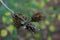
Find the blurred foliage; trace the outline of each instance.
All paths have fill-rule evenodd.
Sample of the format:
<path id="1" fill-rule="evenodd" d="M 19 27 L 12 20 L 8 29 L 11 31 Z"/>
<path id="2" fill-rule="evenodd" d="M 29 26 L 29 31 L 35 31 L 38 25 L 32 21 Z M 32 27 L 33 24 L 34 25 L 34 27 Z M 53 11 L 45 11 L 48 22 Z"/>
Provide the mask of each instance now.
<path id="1" fill-rule="evenodd" d="M 36 27 L 38 26 L 41 30 L 40 31 L 43 32 L 43 31 L 46 28 L 46 26 L 48 26 L 49 25 L 49 33 L 54 32 L 56 28 L 55 28 L 55 25 L 53 25 L 56 19 L 55 16 L 56 17 L 56 14 L 58 14 L 57 20 L 59 20 L 60 21 L 60 12 L 59 11 L 60 11 L 60 7 L 59 7 L 60 5 L 57 4 L 58 2 L 57 0 L 54 0 L 54 2 L 55 4 L 52 5 L 52 6 L 47 6 L 47 3 L 48 5 L 51 5 L 49 4 L 51 0 L 3 0 L 5 4 L 6 3 L 6 4 L 9 8 L 12 9 L 15 13 L 20 13 L 20 14 L 23 14 L 28 17 L 28 19 L 31 19 L 31 17 L 35 12 L 37 12 L 37 11 L 42 11 L 45 16 L 46 16 L 46 20 L 38 23 L 36 22 L 35 23 L 33 22 L 34 25 L 35 25 Z M 13 20 L 12 19 L 11 13 L 9 12 L 9 10 L 8 10 L 0 3 L 0 15 L 2 18 L 0 18 L 0 21 L 2 20 L 3 24 L 4 24 L 4 27 L 6 25 L 7 28 L 11 33 L 14 40 L 17 40 L 16 37 L 17 36 L 17 31 L 16 28 L 14 27 L 14 25 L 13 25 Z M 4 38 L 4 40 L 9 40 L 11 37 L 10 37 L 11 35 L 9 37 L 8 34 L 9 34 L 8 31 L 6 29 L 3 29 L 1 30 L 1 36 Z M 40 39 L 42 40 L 41 37 L 42 37 L 42 33 L 36 33 L 36 34 L 34 34 L 34 36 L 37 40 L 40 40 Z M 31 37 L 31 34 L 30 33 L 27 33 L 26 38 Z M 52 40 L 52 36 L 48 36 L 48 40 Z M 55 4 L 56 4 L 56 5 Z M 54 5 L 55 5 L 55 6 Z M 1 26 L 0 26 L 1 27 Z M 7 37 L 6 37 L 7 36 Z"/>

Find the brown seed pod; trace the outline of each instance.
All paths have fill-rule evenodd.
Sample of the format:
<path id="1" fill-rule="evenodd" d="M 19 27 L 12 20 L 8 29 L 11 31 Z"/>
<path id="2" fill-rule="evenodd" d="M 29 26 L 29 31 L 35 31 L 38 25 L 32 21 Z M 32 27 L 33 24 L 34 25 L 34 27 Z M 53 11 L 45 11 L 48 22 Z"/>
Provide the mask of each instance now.
<path id="1" fill-rule="evenodd" d="M 21 14 L 14 14 L 13 19 L 13 21 L 17 29 L 18 29 L 23 26 L 23 27 L 26 26 L 26 28 L 25 29 L 31 32 L 35 32 L 34 33 L 39 31 L 35 28 L 34 24 L 31 23 L 31 21 L 29 21 L 26 17 Z"/>
<path id="2" fill-rule="evenodd" d="M 30 23 L 27 24 L 26 27 L 27 30 L 35 33 L 39 31 L 39 29 L 35 28 L 35 25 L 30 22 Z"/>
<path id="3" fill-rule="evenodd" d="M 36 12 L 38 13 L 33 14 L 32 19 L 31 21 L 35 22 L 39 22 L 39 21 L 43 20 L 44 16 L 43 15 L 41 12 Z"/>
<path id="4" fill-rule="evenodd" d="M 14 25 L 15 23 L 16 28 L 19 28 L 25 24 L 27 18 L 21 14 L 14 14 L 13 19 Z"/>

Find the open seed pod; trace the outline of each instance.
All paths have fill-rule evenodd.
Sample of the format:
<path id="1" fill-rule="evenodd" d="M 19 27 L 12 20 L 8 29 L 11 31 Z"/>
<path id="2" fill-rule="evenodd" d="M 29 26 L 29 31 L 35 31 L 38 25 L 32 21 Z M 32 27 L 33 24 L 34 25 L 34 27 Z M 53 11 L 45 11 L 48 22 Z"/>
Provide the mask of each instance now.
<path id="1" fill-rule="evenodd" d="M 36 26 L 33 24 L 31 24 L 33 23 L 26 18 L 26 17 L 21 14 L 14 14 L 13 19 L 14 24 L 16 27 L 18 29 L 23 26 L 23 28 L 31 32 L 38 32 L 38 29 L 34 27 Z"/>
<path id="2" fill-rule="evenodd" d="M 24 25 L 27 19 L 26 17 L 21 14 L 14 14 L 13 19 L 14 25 L 15 23 L 16 28 L 19 28 Z"/>

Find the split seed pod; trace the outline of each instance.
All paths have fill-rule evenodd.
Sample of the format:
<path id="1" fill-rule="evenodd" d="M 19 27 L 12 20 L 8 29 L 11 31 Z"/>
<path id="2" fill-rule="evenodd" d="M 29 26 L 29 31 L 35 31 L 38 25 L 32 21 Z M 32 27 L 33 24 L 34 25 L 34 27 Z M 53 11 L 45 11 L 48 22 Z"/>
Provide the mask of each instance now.
<path id="1" fill-rule="evenodd" d="M 26 17 L 21 14 L 14 14 L 13 19 L 13 21 L 17 29 L 18 29 L 23 26 L 23 27 L 26 26 L 26 28 L 25 29 L 31 32 L 37 32 L 38 31 L 35 27 L 33 23 L 32 25 L 32 22 L 28 20 L 27 19 Z"/>
<path id="2" fill-rule="evenodd" d="M 14 25 L 15 23 L 16 28 L 19 28 L 24 25 L 26 21 L 26 17 L 21 14 L 14 14 L 13 19 Z"/>

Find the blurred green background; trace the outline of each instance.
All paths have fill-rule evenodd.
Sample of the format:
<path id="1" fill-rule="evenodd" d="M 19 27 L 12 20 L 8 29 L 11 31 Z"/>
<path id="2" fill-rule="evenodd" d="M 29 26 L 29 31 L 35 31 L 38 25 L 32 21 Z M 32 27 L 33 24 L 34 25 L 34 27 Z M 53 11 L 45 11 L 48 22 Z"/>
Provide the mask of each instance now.
<path id="1" fill-rule="evenodd" d="M 23 33 L 25 34 L 25 37 L 21 37 L 20 40 L 24 40 L 25 38 L 26 40 L 53 40 L 53 37 L 54 35 L 53 35 L 56 30 L 58 31 L 58 30 L 60 30 L 60 25 L 59 25 L 60 24 L 60 1 L 59 0 L 3 0 L 5 4 L 7 5 L 9 8 L 12 9 L 15 13 L 19 13 L 22 14 L 28 17 L 28 19 L 31 19 L 32 16 L 36 12 L 40 11 L 43 12 L 44 15 L 45 15 L 46 19 L 45 20 L 38 23 L 38 22 L 33 22 L 34 25 L 40 28 L 40 32 L 39 32 L 33 35 L 32 37 L 32 34 L 30 32 L 25 32 L 26 33 L 22 32 Z M 12 20 L 12 17 L 10 11 L 5 8 L 3 5 L 0 3 L 0 31 L 1 31 L 1 35 L 0 35 L 0 38 L 1 40 L 19 40 L 17 39 L 17 31 L 16 31 L 16 28 L 14 27 L 14 25 L 13 25 L 13 20 Z M 9 29 L 9 31 L 7 29 Z M 6 29 L 6 28 L 8 28 Z M 9 32 L 10 31 L 10 32 Z M 21 32 L 21 31 L 20 31 Z M 21 35 L 21 34 L 20 35 Z M 22 35 L 23 35 L 23 34 Z"/>

